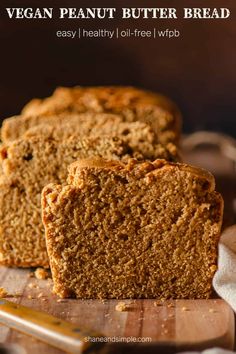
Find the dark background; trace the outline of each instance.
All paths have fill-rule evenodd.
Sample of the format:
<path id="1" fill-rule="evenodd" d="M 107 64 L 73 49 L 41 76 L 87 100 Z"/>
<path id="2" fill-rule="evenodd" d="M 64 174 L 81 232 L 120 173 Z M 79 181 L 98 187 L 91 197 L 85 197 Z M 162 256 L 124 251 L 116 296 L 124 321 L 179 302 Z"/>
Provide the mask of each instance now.
<path id="1" fill-rule="evenodd" d="M 162 92 L 168 95 L 178 103 L 184 115 L 184 131 L 204 129 L 223 131 L 236 136 L 236 4 L 235 0 L 130 0 L 119 0 L 105 1 L 99 0 L 75 1 L 71 0 L 57 1 L 1 0 L 0 45 L 1 50 L 0 59 L 0 117 L 2 118 L 19 113 L 24 104 L 32 98 L 50 95 L 56 86 L 91 85 L 133 85 Z M 180 15 L 178 20 L 121 20 L 118 12 L 117 19 L 111 20 L 37 20 L 11 20 L 6 16 L 5 7 L 82 7 L 120 7 L 176 7 L 179 11 L 184 7 L 229 7 L 231 11 L 231 18 L 227 20 L 182 20 Z M 181 37 L 176 39 L 94 39 L 58 39 L 55 34 L 57 30 L 76 30 L 79 26 L 88 29 L 104 28 L 109 29 L 119 28 L 158 29 L 176 29 L 181 31 Z"/>

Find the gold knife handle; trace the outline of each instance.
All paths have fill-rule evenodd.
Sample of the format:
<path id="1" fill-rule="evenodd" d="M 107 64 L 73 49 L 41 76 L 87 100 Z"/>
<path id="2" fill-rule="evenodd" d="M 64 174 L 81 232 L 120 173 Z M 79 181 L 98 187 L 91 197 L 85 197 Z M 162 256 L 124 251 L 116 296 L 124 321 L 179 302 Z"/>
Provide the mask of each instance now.
<path id="1" fill-rule="evenodd" d="M 77 326 L 43 312 L 34 310 L 27 307 L 10 302 L 4 299 L 0 299 L 0 323 L 14 329 L 34 337 L 55 347 L 70 353 L 85 354 L 99 353 L 103 348 L 105 344 L 99 341 L 99 337 L 105 337 L 98 333 L 84 329 L 82 329 Z M 94 341 L 89 341 L 89 337 L 95 338 Z M 98 341 L 96 341 L 97 337 Z"/>

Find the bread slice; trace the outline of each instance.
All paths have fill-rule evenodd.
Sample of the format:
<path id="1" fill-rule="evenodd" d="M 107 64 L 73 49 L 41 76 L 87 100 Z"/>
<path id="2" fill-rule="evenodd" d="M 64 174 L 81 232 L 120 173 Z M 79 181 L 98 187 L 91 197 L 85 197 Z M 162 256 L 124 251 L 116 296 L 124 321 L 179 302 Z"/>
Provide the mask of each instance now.
<path id="1" fill-rule="evenodd" d="M 51 138 L 43 137 L 22 138 L 13 142 L 3 145 L 0 150 L 1 160 L 0 195 L 0 263 L 10 266 L 18 266 L 22 267 L 35 266 L 41 266 L 48 267 L 49 265 L 46 249 L 43 225 L 41 219 L 41 192 L 43 187 L 50 182 L 61 183 L 66 181 L 68 165 L 74 161 L 83 158 L 95 156 L 102 157 L 109 159 L 121 159 L 132 156 L 132 149 L 120 139 L 112 138 L 97 138 L 79 139 L 77 135 L 65 140 L 56 140 Z"/>
<path id="2" fill-rule="evenodd" d="M 135 298 L 147 298 L 204 299 L 210 297 L 212 279 L 217 267 L 217 248 L 222 221 L 223 203 L 221 196 L 216 191 L 213 175 L 203 170 L 183 164 L 170 163 L 164 160 L 157 160 L 153 162 L 139 162 L 131 160 L 127 163 L 116 161 L 106 161 L 102 159 L 86 159 L 72 164 L 69 169 L 68 185 L 50 184 L 42 190 L 42 212 L 46 235 L 46 240 L 54 284 L 54 292 L 61 297 L 74 297 L 87 299 L 100 298 L 114 298 L 118 299 Z"/>
<path id="3" fill-rule="evenodd" d="M 78 117 L 72 118 L 66 122 L 63 121 L 59 123 L 55 116 L 48 119 L 48 124 L 41 124 L 33 127 L 27 130 L 24 135 L 27 137 L 43 135 L 49 137 L 62 140 L 66 139 L 75 134 L 82 137 L 119 137 L 131 147 L 134 152 L 133 156 L 138 159 L 144 159 L 154 160 L 158 158 L 162 158 L 171 161 L 180 161 L 180 156 L 177 147 L 172 142 L 165 145 L 156 142 L 155 134 L 149 124 L 142 122 L 122 122 L 119 116 L 108 114 L 95 114 L 87 120 L 87 113 L 80 116 L 80 122 L 78 125 Z"/>
<path id="4" fill-rule="evenodd" d="M 92 113 L 112 113 L 120 116 L 123 121 L 127 122 L 142 121 L 151 124 L 152 127 L 157 137 L 157 142 L 165 144 L 169 142 L 177 143 L 179 138 L 181 125 L 181 115 L 175 104 L 167 98 L 161 95 L 131 87 L 106 87 L 90 87 L 58 88 L 51 97 L 41 100 L 35 99 L 28 104 L 23 110 L 21 119 L 26 115 L 29 120 L 20 121 L 20 119 L 12 118 L 5 120 L 3 124 L 2 137 L 2 141 L 14 140 L 29 128 L 39 123 L 43 123 L 41 117 L 55 116 L 67 119 L 71 115 L 79 114 L 87 112 Z"/>

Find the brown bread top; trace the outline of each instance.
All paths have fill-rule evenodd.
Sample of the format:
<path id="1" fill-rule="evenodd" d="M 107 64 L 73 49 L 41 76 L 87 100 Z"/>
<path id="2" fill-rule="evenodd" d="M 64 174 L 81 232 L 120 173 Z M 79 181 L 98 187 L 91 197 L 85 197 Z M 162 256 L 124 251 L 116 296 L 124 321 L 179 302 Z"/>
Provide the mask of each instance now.
<path id="1" fill-rule="evenodd" d="M 31 117 L 28 124 L 35 124 L 39 116 L 56 115 L 66 116 L 66 114 L 83 113 L 87 112 L 94 113 L 109 113 L 118 114 L 125 122 L 142 121 L 147 122 L 151 124 L 158 138 L 161 143 L 173 142 L 177 142 L 179 138 L 181 122 L 181 115 L 176 105 L 165 96 L 147 91 L 131 87 L 111 87 L 88 87 L 60 88 L 56 89 L 52 96 L 43 100 L 37 99 L 32 100 L 23 110 L 23 116 L 27 116 Z M 3 132 L 2 139 L 6 139 L 9 134 Z M 8 124 L 8 120 L 6 120 L 5 124 Z"/>
<path id="2" fill-rule="evenodd" d="M 42 195 L 42 211 L 46 234 L 46 239 L 54 283 L 54 292 L 62 297 L 93 298 L 181 298 L 202 299 L 210 297 L 212 279 L 217 267 L 217 248 L 222 220 L 223 204 L 221 196 L 215 190 L 214 177 L 206 171 L 183 164 L 169 163 L 163 160 L 139 163 L 133 160 L 127 162 L 107 161 L 95 158 L 73 163 L 69 168 L 68 185 L 50 184 L 44 188 Z"/>

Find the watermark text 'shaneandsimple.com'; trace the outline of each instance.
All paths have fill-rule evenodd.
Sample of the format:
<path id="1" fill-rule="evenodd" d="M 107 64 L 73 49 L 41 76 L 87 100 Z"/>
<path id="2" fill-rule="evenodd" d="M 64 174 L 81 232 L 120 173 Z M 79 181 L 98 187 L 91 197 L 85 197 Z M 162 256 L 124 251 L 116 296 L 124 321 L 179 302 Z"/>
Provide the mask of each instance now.
<path id="1" fill-rule="evenodd" d="M 85 337 L 85 342 L 87 342 L 110 343 L 148 343 L 152 342 L 152 338 L 150 337 L 139 337 L 129 336 L 130 337 L 115 336 L 110 337 L 104 336 L 97 336 L 99 337 L 93 336 L 89 336 Z"/>

